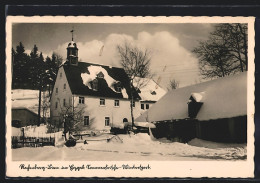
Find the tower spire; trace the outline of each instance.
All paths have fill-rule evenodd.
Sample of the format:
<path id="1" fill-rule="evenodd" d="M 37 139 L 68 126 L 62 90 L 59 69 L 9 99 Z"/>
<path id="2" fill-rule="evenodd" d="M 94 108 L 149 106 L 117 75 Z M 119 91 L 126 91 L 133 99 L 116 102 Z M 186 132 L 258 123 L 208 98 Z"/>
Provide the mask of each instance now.
<path id="1" fill-rule="evenodd" d="M 77 44 L 73 41 L 74 37 L 73 38 L 74 34 L 74 26 L 70 32 L 72 35 L 72 41 L 69 42 L 67 49 L 67 58 L 68 62 L 70 65 L 74 65 L 77 66 L 78 64 L 78 51 Z"/>
<path id="2" fill-rule="evenodd" d="M 72 33 L 72 40 L 73 42 L 73 38 L 74 28 L 74 26 L 70 32 Z"/>

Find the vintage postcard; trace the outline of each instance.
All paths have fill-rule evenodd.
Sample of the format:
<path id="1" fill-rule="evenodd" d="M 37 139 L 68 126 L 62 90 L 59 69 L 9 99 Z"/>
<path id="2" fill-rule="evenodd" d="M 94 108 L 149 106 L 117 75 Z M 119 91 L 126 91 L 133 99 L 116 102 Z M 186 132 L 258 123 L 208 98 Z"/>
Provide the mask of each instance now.
<path id="1" fill-rule="evenodd" d="M 90 17 L 36 16 L 32 17 L 8 16 L 6 24 L 6 132 L 6 176 L 11 177 L 155 177 L 180 178 L 191 177 L 195 178 L 204 177 L 246 178 L 254 176 L 254 36 L 254 17 Z"/>

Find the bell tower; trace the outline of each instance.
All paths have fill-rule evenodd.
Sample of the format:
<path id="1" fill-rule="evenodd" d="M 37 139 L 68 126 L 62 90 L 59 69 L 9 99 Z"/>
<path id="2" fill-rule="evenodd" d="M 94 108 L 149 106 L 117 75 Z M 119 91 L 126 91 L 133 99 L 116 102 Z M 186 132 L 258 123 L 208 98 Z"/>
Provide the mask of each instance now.
<path id="1" fill-rule="evenodd" d="M 70 64 L 68 65 L 73 65 L 77 66 L 78 64 L 78 49 L 76 44 L 73 39 L 73 35 L 74 31 L 73 29 L 70 31 L 72 35 L 72 41 L 69 42 L 67 49 L 67 62 Z"/>

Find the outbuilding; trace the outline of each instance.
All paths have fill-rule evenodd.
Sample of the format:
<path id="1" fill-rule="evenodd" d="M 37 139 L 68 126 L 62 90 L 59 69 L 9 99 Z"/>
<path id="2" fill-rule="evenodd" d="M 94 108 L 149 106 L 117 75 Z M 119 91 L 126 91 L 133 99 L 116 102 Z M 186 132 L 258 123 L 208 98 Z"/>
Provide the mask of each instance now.
<path id="1" fill-rule="evenodd" d="M 165 137 L 179 141 L 186 142 L 196 137 L 201 139 L 220 142 L 234 142 L 241 143 L 247 141 L 247 71 L 236 75 L 220 78 L 202 83 L 173 90 L 169 92 L 165 95 L 147 111 L 135 120 L 140 122 L 148 120 L 156 125 L 156 128 L 151 130 L 156 138 Z"/>
<path id="2" fill-rule="evenodd" d="M 38 115 L 34 112 L 28 109 L 29 108 L 21 107 L 15 107 L 17 108 L 12 108 L 12 126 L 14 127 L 18 127 L 18 128 L 31 125 L 37 125 L 38 119 Z"/>

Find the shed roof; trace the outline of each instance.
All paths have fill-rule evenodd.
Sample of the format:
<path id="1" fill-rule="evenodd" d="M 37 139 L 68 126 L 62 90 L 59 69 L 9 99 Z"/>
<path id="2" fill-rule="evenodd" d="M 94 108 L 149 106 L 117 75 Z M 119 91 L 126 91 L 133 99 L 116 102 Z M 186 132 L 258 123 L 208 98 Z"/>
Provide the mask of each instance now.
<path id="1" fill-rule="evenodd" d="M 212 119 L 229 118 L 238 116 L 242 116 L 247 114 L 247 72 L 244 73 L 217 79 L 194 85 L 177 89 L 170 91 L 166 94 L 156 103 L 147 111 L 142 115 L 135 120 L 138 121 L 146 121 L 147 118 L 150 121 L 159 121 L 177 119 L 183 119 L 188 118 L 188 107 L 187 103 L 189 99 L 192 95 L 199 99 L 201 98 L 198 94 L 204 94 L 200 101 L 204 103 L 203 104 L 196 118 L 197 119 L 203 121 Z"/>

